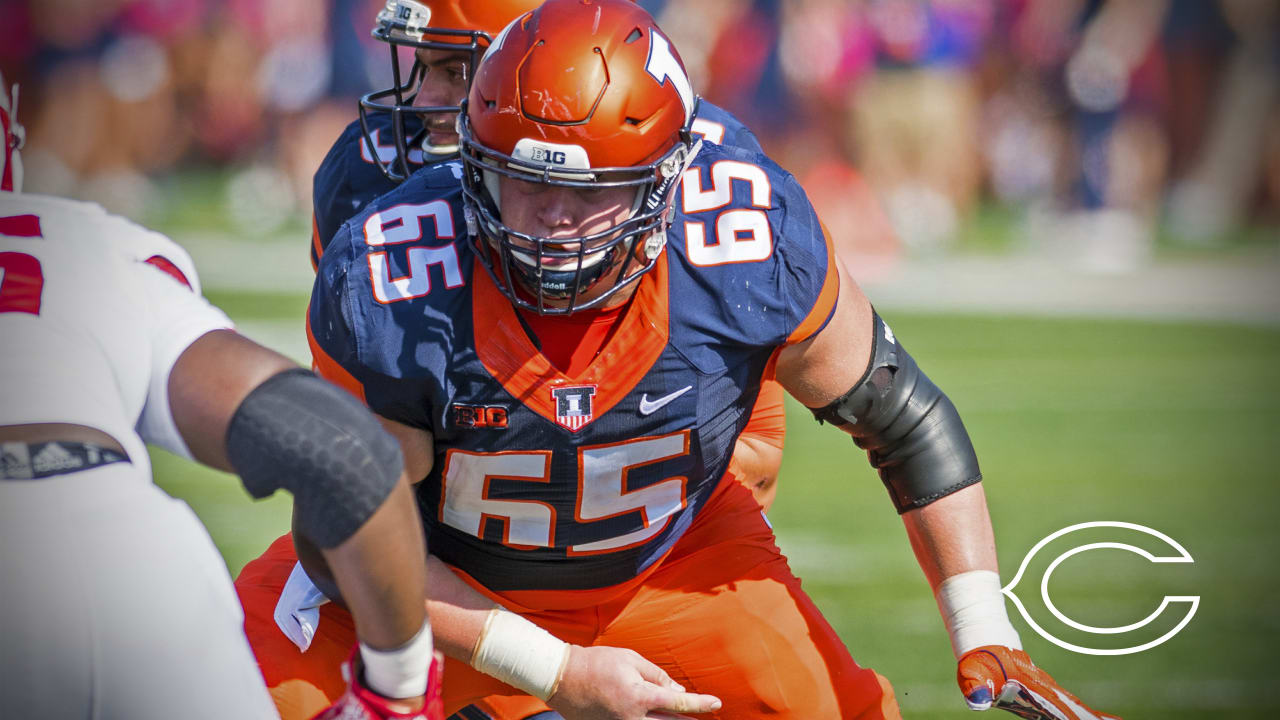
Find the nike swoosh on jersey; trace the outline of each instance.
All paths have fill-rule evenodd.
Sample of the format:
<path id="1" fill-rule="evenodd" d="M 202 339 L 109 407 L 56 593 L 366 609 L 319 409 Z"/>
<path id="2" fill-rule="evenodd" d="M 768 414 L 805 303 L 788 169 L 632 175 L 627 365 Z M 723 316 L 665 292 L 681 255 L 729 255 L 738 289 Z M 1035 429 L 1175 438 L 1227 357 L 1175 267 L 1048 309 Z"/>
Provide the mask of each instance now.
<path id="1" fill-rule="evenodd" d="M 692 384 L 681 389 L 669 394 L 650 401 L 645 392 L 640 401 L 639 410 L 642 415 L 649 415 L 663 407 L 688 391 L 692 389 Z"/>

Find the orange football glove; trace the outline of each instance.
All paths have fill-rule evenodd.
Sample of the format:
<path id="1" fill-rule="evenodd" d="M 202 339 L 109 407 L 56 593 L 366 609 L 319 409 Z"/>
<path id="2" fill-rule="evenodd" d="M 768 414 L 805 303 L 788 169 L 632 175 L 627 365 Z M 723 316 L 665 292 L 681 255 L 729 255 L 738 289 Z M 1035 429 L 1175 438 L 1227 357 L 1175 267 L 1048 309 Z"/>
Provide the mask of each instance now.
<path id="1" fill-rule="evenodd" d="M 1072 694 L 1062 689 L 1050 675 L 1036 666 L 1025 652 L 998 645 L 987 645 L 970 651 L 959 659 L 957 674 L 957 680 L 970 709 L 982 711 L 993 707 L 1005 710 L 1028 720 L 1121 720 L 1116 716 L 1091 710 Z"/>

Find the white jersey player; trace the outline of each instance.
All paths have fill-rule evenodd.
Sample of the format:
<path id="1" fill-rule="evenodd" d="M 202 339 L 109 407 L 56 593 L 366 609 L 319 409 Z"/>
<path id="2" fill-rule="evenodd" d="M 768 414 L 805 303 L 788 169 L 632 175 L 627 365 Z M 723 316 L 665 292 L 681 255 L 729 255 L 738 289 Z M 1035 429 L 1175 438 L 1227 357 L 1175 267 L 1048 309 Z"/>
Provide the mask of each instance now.
<path id="1" fill-rule="evenodd" d="M 168 411 L 167 374 L 183 350 L 207 331 L 231 327 L 225 315 L 193 293 L 195 276 L 185 255 L 173 244 L 93 206 L 59 199 L 6 193 L 0 196 L 0 338 L 0 425 L 51 425 L 47 435 L 0 443 L 5 480 L 0 482 L 1 583 L 0 654 L 4 685 L 17 682 L 43 694 L 23 717 L 75 717 L 85 700 L 94 696 L 117 717 L 147 717 L 153 702 L 164 701 L 170 709 L 200 707 L 224 717 L 276 717 L 240 627 L 242 616 L 224 565 L 203 527 L 186 505 L 153 486 L 144 440 L 189 456 Z M 139 251 L 182 271 L 192 289 L 138 256 Z M 89 650 L 95 646 L 111 662 L 100 662 Z M 126 622 L 100 623 L 97 618 L 127 618 Z M 94 646 L 76 641 L 95 636 Z"/>
<path id="2" fill-rule="evenodd" d="M 182 351 L 207 332 L 233 327 L 228 317 L 201 297 L 197 275 L 186 252 L 164 236 L 107 213 L 100 206 L 47 196 L 7 193 L 0 197 L 0 333 L 5 382 L 0 387 L 0 425 L 27 423 L 73 423 L 97 428 L 118 441 L 129 459 L 118 469 L 150 482 L 150 468 L 143 441 L 191 457 L 169 413 L 167 376 Z M 17 450 L 5 455 L 6 466 L 16 473 L 19 462 L 31 462 L 34 473 L 75 461 L 68 458 L 24 457 Z"/>
<path id="3" fill-rule="evenodd" d="M 241 475 L 247 489 L 260 498 L 281 487 L 294 493 L 297 520 L 324 549 L 357 616 L 363 668 L 339 706 L 365 717 L 438 717 L 430 696 L 440 685 L 424 608 L 426 550 L 396 444 L 359 404 L 288 360 L 233 333 L 227 316 L 202 298 L 191 258 L 171 240 L 89 204 L 19 193 L 22 169 L 15 161 L 21 136 L 0 77 L 0 163 L 0 613 L 0 715 L 27 718 L 278 717 L 242 630 L 243 615 L 218 551 L 190 508 L 153 485 L 145 442 Z M 324 448 L 342 448 L 342 458 L 324 457 Z"/>

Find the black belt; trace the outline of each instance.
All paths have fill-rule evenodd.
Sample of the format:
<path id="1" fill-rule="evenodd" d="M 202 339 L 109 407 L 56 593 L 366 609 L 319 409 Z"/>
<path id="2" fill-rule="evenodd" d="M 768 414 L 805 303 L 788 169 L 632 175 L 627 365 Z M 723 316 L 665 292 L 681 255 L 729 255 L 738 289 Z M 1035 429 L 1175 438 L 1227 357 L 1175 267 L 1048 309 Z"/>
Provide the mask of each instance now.
<path id="1" fill-rule="evenodd" d="M 0 442 L 0 480 L 31 480 L 80 471 L 120 462 L 130 462 L 129 457 L 122 452 L 92 443 L 59 441 L 43 442 Z"/>

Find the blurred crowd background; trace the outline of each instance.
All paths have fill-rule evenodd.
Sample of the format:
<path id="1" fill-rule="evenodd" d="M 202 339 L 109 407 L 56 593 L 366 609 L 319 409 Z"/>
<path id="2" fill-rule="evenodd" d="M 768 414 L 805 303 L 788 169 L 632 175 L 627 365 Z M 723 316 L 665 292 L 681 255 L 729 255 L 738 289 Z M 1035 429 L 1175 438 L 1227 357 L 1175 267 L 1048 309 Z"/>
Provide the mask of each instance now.
<path id="1" fill-rule="evenodd" d="M 732 111 L 756 131 L 768 152 L 801 180 L 841 247 L 875 261 L 937 254 L 989 242 L 992 234 L 1099 272 L 1123 272 L 1144 266 L 1160 246 L 1227 246 L 1243 237 L 1275 239 L 1280 221 L 1280 1 L 1255 0 L 646 0 L 680 52 L 700 94 Z M 311 175 L 344 125 L 355 118 L 355 98 L 389 78 L 389 50 L 368 37 L 380 0 L 0 0 L 0 71 L 20 84 L 28 190 L 91 199 L 143 220 L 164 214 L 174 188 L 201 176 L 218 215 L 237 233 L 264 238 L 289 231 L 309 218 Z"/>

